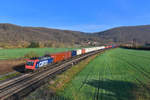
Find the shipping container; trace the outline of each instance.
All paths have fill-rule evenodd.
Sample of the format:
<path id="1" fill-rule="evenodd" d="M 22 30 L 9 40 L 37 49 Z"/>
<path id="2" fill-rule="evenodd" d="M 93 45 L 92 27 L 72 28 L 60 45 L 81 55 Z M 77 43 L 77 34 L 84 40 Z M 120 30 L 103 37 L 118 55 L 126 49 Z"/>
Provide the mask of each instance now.
<path id="1" fill-rule="evenodd" d="M 85 48 L 85 53 L 88 53 L 89 52 L 89 48 Z"/>
<path id="2" fill-rule="evenodd" d="M 65 60 L 71 58 L 71 51 L 68 51 L 63 53 L 65 53 Z"/>
<path id="3" fill-rule="evenodd" d="M 85 48 L 85 53 L 88 53 L 94 51 L 94 49 L 92 48 Z"/>
<path id="4" fill-rule="evenodd" d="M 105 49 L 108 49 L 110 47 L 106 46 L 105 45 Z"/>
<path id="5" fill-rule="evenodd" d="M 79 50 L 75 50 L 77 51 L 77 55 L 81 55 L 82 54 L 82 50 L 81 49 L 77 49 Z"/>
<path id="6" fill-rule="evenodd" d="M 85 54 L 85 49 L 82 49 L 82 54 Z"/>
<path id="7" fill-rule="evenodd" d="M 64 52 L 51 54 L 49 55 L 54 59 L 54 63 L 57 62 L 65 60 L 71 58 L 71 51 L 66 51 L 68 52 Z"/>
<path id="8" fill-rule="evenodd" d="M 100 49 L 98 50 L 105 49 L 105 46 L 102 46 L 98 48 Z"/>
<path id="9" fill-rule="evenodd" d="M 76 50 L 72 50 L 74 51 L 71 51 L 71 56 L 73 57 L 77 55 L 77 51 Z"/>

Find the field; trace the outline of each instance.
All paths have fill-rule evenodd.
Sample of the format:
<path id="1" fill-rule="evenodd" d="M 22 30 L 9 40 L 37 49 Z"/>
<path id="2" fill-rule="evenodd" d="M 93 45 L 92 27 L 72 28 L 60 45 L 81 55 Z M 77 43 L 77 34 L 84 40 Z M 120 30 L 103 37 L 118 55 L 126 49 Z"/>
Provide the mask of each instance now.
<path id="1" fill-rule="evenodd" d="M 40 56 L 44 55 L 46 53 L 51 53 L 65 51 L 74 49 L 72 48 L 22 48 L 20 49 L 0 49 L 0 59 L 11 59 L 23 57 L 24 55 L 30 52 L 34 52 L 38 54 Z"/>
<path id="2" fill-rule="evenodd" d="M 66 85 L 66 89 L 65 87 L 64 90 L 60 91 L 57 92 L 57 100 L 59 100 L 59 98 L 66 100 L 150 100 L 150 51 L 144 51 L 134 50 L 122 49 L 118 48 L 118 49 L 109 50 L 102 54 L 97 57 L 88 64 L 84 70 L 83 70 L 77 75 L 73 78 L 71 82 Z"/>
<path id="3" fill-rule="evenodd" d="M 29 53 L 32 53 L 33 52 L 40 56 L 42 56 L 46 53 L 50 53 L 59 52 L 71 50 L 76 48 L 22 48 L 20 49 L 0 49 L 0 75 L 3 74 L 16 70 L 14 71 L 18 71 L 21 72 L 24 66 L 24 65 L 22 64 L 26 62 L 22 59 L 17 59 L 15 58 L 20 58 L 25 57 L 23 56 Z"/>

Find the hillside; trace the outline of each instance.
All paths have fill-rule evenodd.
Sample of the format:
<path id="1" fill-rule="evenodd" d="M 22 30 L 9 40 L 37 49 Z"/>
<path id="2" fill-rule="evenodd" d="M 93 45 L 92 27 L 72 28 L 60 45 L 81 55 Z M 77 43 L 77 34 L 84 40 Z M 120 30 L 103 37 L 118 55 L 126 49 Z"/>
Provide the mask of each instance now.
<path id="1" fill-rule="evenodd" d="M 64 30 L 54 29 L 39 27 L 27 27 L 19 26 L 11 24 L 0 24 L 0 47 L 8 48 L 21 47 L 25 47 L 30 44 L 31 41 L 39 42 L 41 46 L 51 47 L 56 47 L 75 46 L 73 45 L 81 46 L 85 46 L 89 45 L 88 42 L 89 40 L 92 43 L 96 42 L 99 46 L 99 44 L 110 43 L 132 43 L 133 40 L 140 44 L 144 44 L 145 42 L 149 42 L 150 44 L 150 25 L 137 26 L 119 27 L 111 29 L 104 31 L 91 34 L 83 33 L 85 32 L 74 31 Z"/>
<path id="2" fill-rule="evenodd" d="M 150 42 L 150 25 L 144 25 L 142 26 L 135 26 L 121 27 L 115 28 L 101 32 L 95 33 L 95 35 L 96 35 L 101 38 L 102 38 L 106 41 L 108 42 L 109 41 L 117 42 L 118 44 L 118 42 L 125 43 L 131 43 L 133 40 L 136 41 L 136 42 L 141 44 L 142 42 L 142 44 L 146 42 Z"/>
<path id="3" fill-rule="evenodd" d="M 96 37 L 89 34 L 88 34 L 81 32 L 74 31 L 62 30 L 46 28 L 38 27 L 24 27 L 11 24 L 0 24 L 0 42 L 1 44 L 5 43 L 16 45 L 18 45 L 18 43 L 25 43 L 27 44 L 32 41 L 41 42 L 41 43 L 50 42 L 53 44 L 55 43 L 60 44 L 70 45 L 75 44 L 80 45 L 85 43 L 90 40 L 92 41 L 96 41 L 100 40 Z"/>

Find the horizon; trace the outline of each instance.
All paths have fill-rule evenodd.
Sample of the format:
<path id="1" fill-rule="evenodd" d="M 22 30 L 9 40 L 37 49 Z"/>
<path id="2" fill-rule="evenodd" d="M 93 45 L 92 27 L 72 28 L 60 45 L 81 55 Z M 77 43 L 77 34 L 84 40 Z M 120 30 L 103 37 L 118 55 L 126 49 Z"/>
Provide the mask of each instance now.
<path id="1" fill-rule="evenodd" d="M 64 30 L 68 30 L 84 32 L 88 33 L 99 32 L 114 28 L 116 27 L 129 26 L 149 25 L 150 23 L 150 19 L 149 21 L 150 16 L 149 12 L 150 8 L 149 5 L 150 1 L 147 0 L 143 2 L 144 1 L 128 0 L 125 1 L 119 0 L 108 1 L 103 1 L 95 0 L 94 2 L 89 0 L 81 0 L 83 1 L 78 0 L 74 1 L 72 0 L 68 2 L 67 0 L 61 1 L 48 1 L 50 0 L 38 1 L 33 0 L 31 1 L 26 1 L 24 0 L 20 2 L 19 0 L 6 0 L 1 2 L 0 11 L 0 23 L 9 23 L 21 26 L 42 27 L 58 29 Z"/>

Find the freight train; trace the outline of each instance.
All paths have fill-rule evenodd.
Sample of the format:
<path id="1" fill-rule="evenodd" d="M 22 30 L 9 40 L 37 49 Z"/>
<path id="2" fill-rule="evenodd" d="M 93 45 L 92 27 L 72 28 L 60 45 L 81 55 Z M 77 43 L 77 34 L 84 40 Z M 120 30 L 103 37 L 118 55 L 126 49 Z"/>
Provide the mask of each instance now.
<path id="1" fill-rule="evenodd" d="M 67 60 L 73 57 L 83 55 L 87 53 L 93 52 L 99 50 L 107 49 L 109 48 L 113 48 L 116 46 L 112 46 L 112 45 L 110 46 L 102 46 L 98 47 L 84 48 L 70 51 L 64 52 L 55 53 L 51 54 L 48 54 L 42 57 L 27 59 L 25 66 L 26 71 L 27 70 L 31 70 L 34 71 L 40 68 L 40 67 L 44 67 L 49 64 L 56 63 L 66 60 Z"/>

